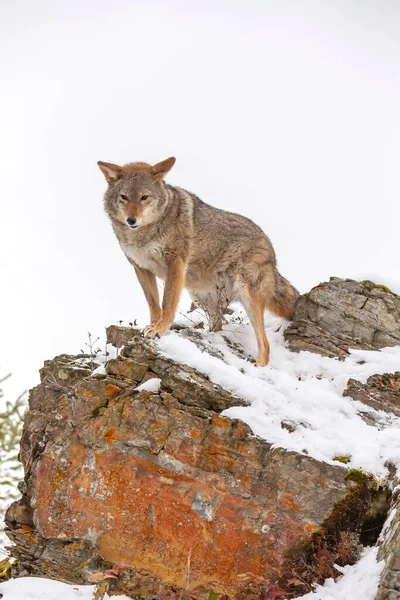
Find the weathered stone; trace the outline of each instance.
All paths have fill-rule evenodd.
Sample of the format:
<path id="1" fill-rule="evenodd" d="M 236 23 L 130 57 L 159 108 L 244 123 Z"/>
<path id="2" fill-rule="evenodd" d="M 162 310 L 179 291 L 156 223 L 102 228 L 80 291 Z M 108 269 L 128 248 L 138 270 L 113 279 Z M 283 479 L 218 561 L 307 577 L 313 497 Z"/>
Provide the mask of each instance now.
<path id="1" fill-rule="evenodd" d="M 382 539 L 378 555 L 378 560 L 383 560 L 385 565 L 381 575 L 378 593 L 376 600 L 400 600 L 400 493 L 394 495 L 387 525 L 385 525 L 382 534 Z"/>
<path id="2" fill-rule="evenodd" d="M 37 455 L 41 453 L 49 438 L 50 430 L 57 429 L 56 425 L 64 429 L 64 425 L 58 423 L 58 419 L 62 420 L 63 407 L 67 402 L 66 398 L 73 388 L 80 381 L 90 375 L 97 364 L 92 362 L 91 357 L 85 354 L 74 356 L 63 354 L 50 361 L 45 361 L 44 366 L 40 371 L 41 384 L 30 390 L 29 399 L 30 410 L 25 417 L 25 425 L 21 439 L 20 448 L 20 459 L 24 466 L 26 472 L 28 472 L 31 464 Z M 54 419 L 49 419 L 49 411 L 53 414 Z"/>
<path id="3" fill-rule="evenodd" d="M 290 349 L 294 351 L 306 350 L 327 356 L 344 358 L 348 353 L 350 348 L 373 350 L 388 346 L 400 345 L 400 297 L 383 286 L 377 285 L 369 281 L 358 282 L 346 279 L 332 278 L 329 282 L 320 284 L 307 293 L 298 298 L 292 321 L 283 333 L 289 344 Z"/>
<path id="4" fill-rule="evenodd" d="M 245 402 L 222 389 L 220 385 L 214 384 L 190 367 L 186 365 L 173 365 L 164 371 L 163 382 L 164 388 L 168 391 L 183 404 L 197 406 L 218 412 L 221 412 L 230 407 L 239 405 L 244 406 Z"/>
<path id="5" fill-rule="evenodd" d="M 147 371 L 144 375 L 140 383 L 142 384 L 152 379 L 157 379 L 159 378 L 157 374 L 150 371 Z"/>
<path id="6" fill-rule="evenodd" d="M 106 341 L 110 344 L 117 348 L 120 348 L 125 345 L 129 342 L 135 337 L 140 337 L 141 333 L 139 329 L 131 327 L 125 327 L 113 325 L 106 328 Z"/>
<path id="7" fill-rule="evenodd" d="M 101 379 L 90 376 L 90 368 L 78 367 L 74 357 L 46 361 L 46 373 L 41 386 L 33 391 L 32 409 L 26 416 L 21 451 L 26 473 L 22 499 L 10 506 L 6 516 L 7 534 L 14 542 L 11 552 L 18 560 L 14 568 L 15 574 L 48 576 L 79 584 L 86 581 L 91 573 L 121 562 L 131 565 L 115 582 L 116 590 L 135 596 L 158 598 L 166 587 L 176 590 L 188 589 L 195 598 L 204 598 L 204 588 L 237 597 L 250 587 L 265 591 L 277 584 L 289 587 L 296 564 L 297 548 L 327 530 L 334 561 L 342 530 L 353 532 L 356 548 L 361 521 L 369 506 L 368 486 L 355 483 L 347 477 L 346 468 L 321 463 L 307 456 L 275 448 L 253 434 L 246 424 L 219 415 L 222 409 L 242 402 L 187 365 L 177 365 L 159 355 L 155 344 L 140 337 L 136 337 L 125 345 L 123 357 L 109 362 L 108 371 L 114 373 Z M 159 392 L 136 391 L 137 380 L 155 375 L 162 379 Z M 57 373 L 61 368 L 67 375 L 60 388 Z M 53 394 L 44 393 L 51 383 Z"/>
<path id="8" fill-rule="evenodd" d="M 14 524 L 18 524 L 19 527 L 28 526 L 30 527 L 33 523 L 33 511 L 29 503 L 27 496 L 26 495 L 18 502 L 13 503 L 8 510 L 8 519 L 10 523 Z"/>
<path id="9" fill-rule="evenodd" d="M 154 363 L 160 357 L 154 346 L 150 340 L 136 335 L 130 342 L 125 345 L 121 352 L 122 357 L 130 358 L 140 363 L 147 364 L 152 367 Z M 167 361 L 170 365 L 173 361 Z"/>
<path id="10" fill-rule="evenodd" d="M 136 382 L 140 382 L 146 372 L 149 368 L 149 365 L 132 360 L 126 359 L 120 357 L 117 359 L 113 359 L 108 361 L 106 367 L 106 372 L 111 375 L 123 376 Z"/>
<path id="11" fill-rule="evenodd" d="M 349 379 L 347 387 L 343 393 L 344 396 L 348 396 L 363 403 L 368 405 L 377 410 L 382 410 L 393 413 L 400 417 L 400 372 L 396 372 L 391 374 L 376 374 L 369 377 L 365 384 L 353 379 Z"/>
<path id="12" fill-rule="evenodd" d="M 81 379 L 90 375 L 93 369 L 98 365 L 94 363 L 91 365 L 82 363 L 82 359 L 90 360 L 89 355 L 83 355 L 73 356 L 64 354 L 56 357 L 52 360 L 45 361 L 44 366 L 40 371 L 41 382 L 44 384 L 44 388 L 49 388 L 58 391 L 63 391 L 67 390 L 75 384 Z"/>

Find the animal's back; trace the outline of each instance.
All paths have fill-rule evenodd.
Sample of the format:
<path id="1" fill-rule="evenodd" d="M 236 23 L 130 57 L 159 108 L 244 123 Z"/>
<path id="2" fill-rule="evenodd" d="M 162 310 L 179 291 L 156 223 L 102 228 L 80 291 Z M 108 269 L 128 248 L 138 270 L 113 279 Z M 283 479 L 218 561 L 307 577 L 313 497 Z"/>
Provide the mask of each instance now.
<path id="1" fill-rule="evenodd" d="M 233 275 L 235 271 L 255 253 L 261 255 L 261 260 L 268 262 L 275 266 L 275 256 L 272 244 L 261 228 L 249 219 L 241 215 L 216 208 L 204 202 L 193 194 L 187 192 L 191 197 L 193 204 L 192 254 L 188 264 L 191 271 L 197 270 L 209 274 L 214 273 L 220 275 L 225 272 Z"/>

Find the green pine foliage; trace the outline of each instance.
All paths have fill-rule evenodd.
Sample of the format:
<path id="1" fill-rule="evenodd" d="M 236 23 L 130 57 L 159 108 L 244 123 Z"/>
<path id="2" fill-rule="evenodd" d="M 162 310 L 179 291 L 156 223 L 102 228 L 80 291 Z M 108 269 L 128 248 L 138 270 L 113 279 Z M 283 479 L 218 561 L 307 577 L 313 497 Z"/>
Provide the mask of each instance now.
<path id="1" fill-rule="evenodd" d="M 1 384 L 9 377 L 7 376 L 0 379 L 0 551 L 2 556 L 1 547 L 6 541 L 3 531 L 3 520 L 5 511 L 12 501 L 20 496 L 17 485 L 19 481 L 23 478 L 23 469 L 21 464 L 18 459 L 19 445 L 22 430 L 23 418 L 26 408 L 26 393 L 21 394 L 14 403 L 5 399 Z"/>

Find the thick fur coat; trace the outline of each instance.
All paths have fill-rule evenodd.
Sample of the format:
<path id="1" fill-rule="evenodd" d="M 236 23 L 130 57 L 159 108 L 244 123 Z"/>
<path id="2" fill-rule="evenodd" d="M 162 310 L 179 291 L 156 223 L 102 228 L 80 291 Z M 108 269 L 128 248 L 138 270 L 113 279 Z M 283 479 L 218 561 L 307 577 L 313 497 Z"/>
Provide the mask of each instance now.
<path id="1" fill-rule="evenodd" d="M 276 314 L 287 318 L 291 318 L 298 292 L 277 270 L 275 254 L 270 240 L 258 226 L 245 217 L 210 206 L 191 193 L 165 183 L 164 178 L 176 161 L 172 157 L 153 166 L 143 163 L 132 163 L 122 167 L 110 163 L 98 162 L 109 185 L 104 198 L 105 208 L 123 252 L 134 267 L 149 306 L 151 324 L 144 329 L 147 336 L 163 335 L 173 322 L 182 288 L 186 287 L 194 301 L 208 312 L 211 330 L 217 331 L 222 327 L 224 311 L 232 301 L 241 301 L 255 331 L 258 347 L 257 366 L 265 366 L 269 359 L 269 346 L 264 327 L 264 310 L 268 309 Z M 155 277 L 165 281 L 163 302 L 161 306 Z"/>

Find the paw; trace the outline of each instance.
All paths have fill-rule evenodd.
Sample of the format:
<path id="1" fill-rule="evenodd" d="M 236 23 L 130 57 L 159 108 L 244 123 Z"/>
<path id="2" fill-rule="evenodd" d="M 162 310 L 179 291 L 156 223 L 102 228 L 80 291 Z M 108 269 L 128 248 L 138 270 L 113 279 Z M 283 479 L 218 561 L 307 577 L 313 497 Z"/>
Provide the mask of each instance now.
<path id="1" fill-rule="evenodd" d="M 165 334 L 169 326 L 165 326 L 162 321 L 158 321 L 157 323 L 146 326 L 143 331 L 144 336 L 147 337 L 151 338 L 160 337 Z"/>
<path id="2" fill-rule="evenodd" d="M 264 367 L 268 365 L 269 361 L 269 352 L 265 352 L 267 353 L 260 353 L 257 357 L 257 359 L 255 365 L 258 367 Z"/>
<path id="3" fill-rule="evenodd" d="M 158 329 L 157 328 L 157 324 L 150 324 L 144 328 L 143 333 L 144 337 L 155 338 L 155 337 L 159 337 Z"/>

